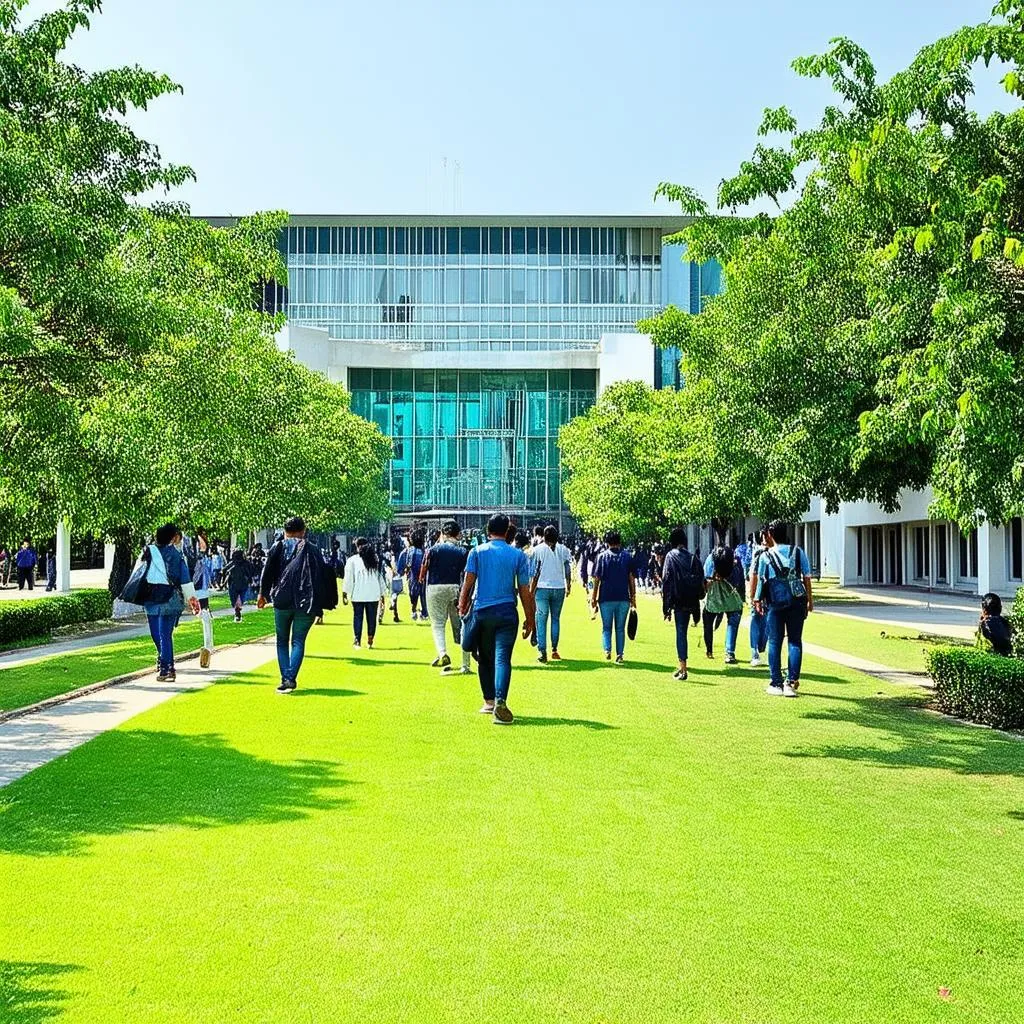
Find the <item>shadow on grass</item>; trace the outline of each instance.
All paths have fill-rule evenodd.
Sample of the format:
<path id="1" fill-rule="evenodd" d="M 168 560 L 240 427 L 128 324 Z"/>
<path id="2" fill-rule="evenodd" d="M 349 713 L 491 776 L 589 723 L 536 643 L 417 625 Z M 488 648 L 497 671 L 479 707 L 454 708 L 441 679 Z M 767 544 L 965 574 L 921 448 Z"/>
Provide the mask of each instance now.
<path id="1" fill-rule="evenodd" d="M 617 726 L 595 721 L 567 718 L 557 718 L 526 716 L 517 716 L 515 720 L 516 724 L 521 726 L 542 727 L 563 726 L 583 728 L 592 731 L 603 731 L 618 730 Z"/>
<path id="2" fill-rule="evenodd" d="M 55 986 L 60 976 L 81 970 L 77 965 L 0 960 L 0 1019 L 9 1024 L 42 1024 L 63 1014 L 67 994 Z"/>
<path id="3" fill-rule="evenodd" d="M 358 691 L 346 689 L 324 688 L 303 688 L 301 685 L 289 695 L 292 699 L 303 696 L 347 697 L 362 696 L 367 694 L 363 691 Z"/>
<path id="4" fill-rule="evenodd" d="M 815 697 L 832 705 L 804 714 L 802 718 L 829 723 L 857 725 L 867 732 L 864 744 L 822 745 L 784 752 L 784 756 L 795 758 L 830 758 L 862 763 L 874 767 L 935 769 L 966 775 L 997 775 L 1024 778 L 1024 742 L 1008 734 L 959 724 L 926 713 L 927 697 L 906 696 L 846 697 L 833 694 L 806 693 L 801 689 L 801 697 Z"/>
<path id="5" fill-rule="evenodd" d="M 1020 821 L 1024 822 L 1024 811 L 1007 811 L 1007 816 L 1014 820 Z"/>
<path id="6" fill-rule="evenodd" d="M 201 829 L 250 823 L 273 823 L 300 819 L 310 812 L 337 809 L 351 804 L 337 792 L 349 783 L 338 777 L 334 763 L 309 760 L 281 763 L 263 759 L 230 747 L 219 735 L 186 736 L 168 732 L 115 730 L 104 734 L 67 755 L 35 771 L 0 792 L 0 851 L 23 855 L 76 854 L 87 853 L 91 838 L 158 829 L 165 826 Z"/>
<path id="7" fill-rule="evenodd" d="M 558 662 L 539 663 L 534 659 L 532 663 L 522 664 L 516 663 L 514 667 L 515 671 L 538 672 L 565 672 L 574 673 L 607 670 L 649 672 L 666 675 L 670 678 L 676 667 L 674 663 L 668 662 L 661 664 L 657 663 L 633 661 L 628 658 L 621 665 L 617 665 L 614 661 L 572 658 L 564 655 L 562 660 Z"/>

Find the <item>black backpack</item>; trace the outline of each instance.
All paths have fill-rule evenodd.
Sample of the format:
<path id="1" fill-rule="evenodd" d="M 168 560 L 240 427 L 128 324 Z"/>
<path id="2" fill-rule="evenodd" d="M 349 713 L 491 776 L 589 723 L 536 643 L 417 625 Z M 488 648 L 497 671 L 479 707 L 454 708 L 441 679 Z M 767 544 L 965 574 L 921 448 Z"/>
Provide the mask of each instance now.
<path id="1" fill-rule="evenodd" d="M 697 607 L 705 595 L 706 587 L 703 570 L 696 558 L 686 548 L 671 550 L 666 556 L 666 571 L 664 575 L 665 586 L 670 592 L 665 594 L 665 600 L 679 607 Z"/>

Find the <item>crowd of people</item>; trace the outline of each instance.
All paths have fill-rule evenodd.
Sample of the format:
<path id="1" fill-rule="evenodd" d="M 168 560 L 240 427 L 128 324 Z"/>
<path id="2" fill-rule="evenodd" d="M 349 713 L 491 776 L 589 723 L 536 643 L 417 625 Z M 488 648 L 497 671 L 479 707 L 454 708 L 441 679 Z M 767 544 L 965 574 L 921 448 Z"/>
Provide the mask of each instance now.
<path id="1" fill-rule="evenodd" d="M 691 673 L 690 627 L 700 624 L 706 657 L 714 659 L 715 634 L 724 623 L 724 663 L 737 665 L 740 623 L 749 603 L 750 665 L 768 664 L 768 695 L 795 698 L 800 688 L 804 622 L 814 606 L 810 561 L 805 551 L 791 542 L 791 525 L 778 520 L 734 548 L 720 542 L 705 558 L 687 548 L 687 530 L 674 528 L 664 543 L 628 549 L 618 531 L 608 531 L 600 542 L 593 538 L 562 540 L 555 525 L 539 525 L 529 534 L 502 512 L 489 518 L 485 537 L 465 537 L 459 523 L 450 519 L 429 537 L 425 529 L 413 529 L 395 546 L 360 536 L 347 554 L 335 538 L 327 551 L 308 540 L 304 520 L 292 517 L 266 553 L 260 544 L 225 559 L 202 531 L 187 539 L 175 524 L 165 524 L 144 552 L 123 596 L 144 605 L 157 651 L 159 681 L 174 681 L 173 629 L 187 605 L 203 622 L 202 667 L 208 667 L 213 649 L 213 621 L 209 604 L 212 589 L 226 588 L 237 621 L 247 596 L 254 594 L 258 609 L 273 605 L 281 694 L 296 690 L 309 630 L 340 602 L 352 606 L 353 647 L 371 649 L 388 613 L 400 623 L 400 599 L 407 593 L 411 619 L 431 624 L 436 655 L 430 665 L 444 674 L 471 674 L 475 663 L 483 698 L 480 711 L 502 725 L 515 721 L 508 705 L 514 648 L 519 637 L 537 647 L 537 662 L 561 661 L 561 613 L 578 582 L 595 619 L 600 618 L 604 660 L 625 663 L 627 641 L 637 634 L 637 592 L 659 592 L 663 618 L 674 625 L 676 652 L 675 680 L 686 681 Z M 1000 653 L 1010 653 L 1010 630 L 995 594 L 984 597 L 981 632 Z"/>

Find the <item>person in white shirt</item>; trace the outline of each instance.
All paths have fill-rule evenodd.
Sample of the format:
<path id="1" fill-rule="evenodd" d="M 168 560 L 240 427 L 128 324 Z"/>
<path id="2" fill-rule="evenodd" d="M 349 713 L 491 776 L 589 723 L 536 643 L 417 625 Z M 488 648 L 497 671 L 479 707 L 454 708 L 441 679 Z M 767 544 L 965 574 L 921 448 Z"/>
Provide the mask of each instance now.
<path id="1" fill-rule="evenodd" d="M 561 660 L 558 648 L 560 633 L 560 616 L 565 599 L 571 591 L 572 569 L 572 557 L 567 547 L 560 542 L 557 528 L 552 525 L 544 529 L 542 542 L 532 550 L 535 567 L 532 585 L 536 603 L 538 661 L 545 664 L 548 660 L 548 621 L 550 624 L 551 660 L 557 661 Z"/>
<path id="2" fill-rule="evenodd" d="M 367 646 L 372 650 L 378 621 L 378 614 L 382 613 L 387 584 L 375 551 L 364 538 L 357 540 L 357 554 L 347 560 L 343 583 L 343 597 L 346 603 L 351 602 L 353 607 L 354 648 L 361 649 L 363 625 L 365 619 L 368 639 Z"/>

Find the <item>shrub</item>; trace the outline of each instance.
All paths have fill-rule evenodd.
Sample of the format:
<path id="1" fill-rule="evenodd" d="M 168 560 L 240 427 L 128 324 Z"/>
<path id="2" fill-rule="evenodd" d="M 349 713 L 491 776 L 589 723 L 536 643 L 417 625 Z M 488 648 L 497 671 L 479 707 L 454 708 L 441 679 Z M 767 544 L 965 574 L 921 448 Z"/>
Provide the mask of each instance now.
<path id="1" fill-rule="evenodd" d="M 1013 657 L 1018 658 L 1024 658 L 1024 587 L 1020 587 L 1017 591 L 1009 616 L 1013 631 L 1012 643 Z"/>
<path id="2" fill-rule="evenodd" d="M 927 654 L 928 668 L 935 686 L 936 707 L 943 712 L 959 718 L 1000 729 L 1024 729 L 1024 660 L 1004 657 L 974 649 L 960 647 L 935 650 Z"/>
<path id="3" fill-rule="evenodd" d="M 0 643 L 9 643 L 49 634 L 57 627 L 109 618 L 112 613 L 112 601 L 106 590 L 84 590 L 54 597 L 0 602 Z"/>

